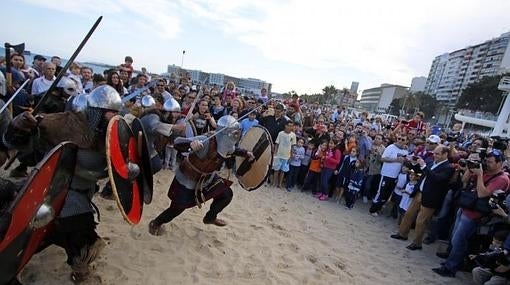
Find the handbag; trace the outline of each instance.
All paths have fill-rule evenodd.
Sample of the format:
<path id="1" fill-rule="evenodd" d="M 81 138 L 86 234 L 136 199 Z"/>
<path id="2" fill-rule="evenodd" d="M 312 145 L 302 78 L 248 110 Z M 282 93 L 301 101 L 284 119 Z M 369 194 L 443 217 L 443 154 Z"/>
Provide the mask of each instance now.
<path id="1" fill-rule="evenodd" d="M 461 191 L 458 198 L 457 202 L 458 206 L 464 209 L 473 210 L 479 212 L 483 214 L 488 214 L 492 212 L 492 208 L 489 204 L 490 196 L 481 198 L 479 198 L 476 190 L 472 191 Z M 501 172 L 490 177 L 488 180 L 484 181 L 484 184 L 488 184 L 491 180 L 497 177 L 503 173 Z"/>

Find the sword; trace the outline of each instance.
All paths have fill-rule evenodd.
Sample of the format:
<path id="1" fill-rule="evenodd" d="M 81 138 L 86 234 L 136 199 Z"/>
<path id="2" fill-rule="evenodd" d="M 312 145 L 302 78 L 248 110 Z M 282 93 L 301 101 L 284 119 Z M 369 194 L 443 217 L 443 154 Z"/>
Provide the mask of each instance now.
<path id="1" fill-rule="evenodd" d="M 149 83 L 143 87 L 138 89 L 127 95 L 122 98 L 122 103 L 128 102 L 128 101 L 137 96 L 141 94 L 150 88 L 155 86 L 158 81 L 158 79 L 154 79 L 156 80 L 153 80 Z"/>
<path id="2" fill-rule="evenodd" d="M 16 91 L 11 97 L 0 110 L 0 114 L 4 111 L 15 98 L 20 92 L 29 81 L 29 79 L 26 79 L 23 83 Z"/>
<path id="3" fill-rule="evenodd" d="M 200 86 L 199 89 L 199 91 L 196 96 L 190 107 L 186 116 L 184 120 L 184 123 L 187 123 L 191 118 L 193 114 L 193 111 L 196 105 L 196 104 L 200 98 L 201 97 L 203 96 L 203 90 L 201 87 L 203 86 Z"/>
<path id="4" fill-rule="evenodd" d="M 209 136 L 205 139 L 200 142 L 202 143 L 206 142 L 217 135 L 221 133 L 231 126 L 232 125 L 228 125 L 218 130 Z M 250 114 L 254 112 L 260 108 L 267 104 L 267 102 L 266 102 L 255 108 L 244 115 L 242 117 L 238 118 L 236 122 L 238 122 L 245 118 Z"/>
<path id="5" fill-rule="evenodd" d="M 103 16 L 100 16 L 96 21 L 85 37 L 80 44 L 66 64 L 59 73 L 56 78 L 52 83 L 48 90 L 43 94 L 39 102 L 32 112 L 33 115 L 37 114 L 39 110 L 49 98 L 51 90 L 54 89 L 62 77 L 63 77 L 67 70 L 74 61 L 86 43 L 101 21 Z"/>

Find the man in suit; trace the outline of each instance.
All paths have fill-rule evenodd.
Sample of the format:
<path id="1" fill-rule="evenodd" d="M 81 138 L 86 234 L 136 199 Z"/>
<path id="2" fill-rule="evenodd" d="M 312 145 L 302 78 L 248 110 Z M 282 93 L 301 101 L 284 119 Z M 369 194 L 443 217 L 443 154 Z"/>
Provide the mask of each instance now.
<path id="1" fill-rule="evenodd" d="M 433 152 L 434 160 L 426 164 L 424 160 L 420 158 L 417 161 L 424 175 L 421 181 L 417 184 L 414 195 L 413 201 L 406 212 L 400 225 L 399 232 L 390 237 L 401 240 L 407 240 L 408 235 L 417 212 L 419 211 L 416 221 L 415 232 L 415 239 L 407 248 L 411 250 L 422 250 L 422 245 L 423 237 L 427 226 L 433 216 L 434 212 L 441 207 L 446 194 L 449 188 L 449 181 L 453 174 L 454 170 L 448 161 L 449 147 L 442 145 L 438 145 Z"/>

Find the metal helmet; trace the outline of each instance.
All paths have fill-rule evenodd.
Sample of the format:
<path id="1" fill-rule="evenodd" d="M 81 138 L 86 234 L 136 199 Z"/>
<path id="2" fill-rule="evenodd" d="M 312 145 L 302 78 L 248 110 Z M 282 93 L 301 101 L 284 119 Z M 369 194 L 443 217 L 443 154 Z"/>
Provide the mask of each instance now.
<path id="1" fill-rule="evenodd" d="M 102 85 L 95 88 L 91 92 L 87 97 L 88 107 L 91 107 L 103 109 L 115 111 L 120 111 L 122 107 L 122 101 L 120 96 L 118 92 L 112 87 L 108 85 Z"/>
<path id="2" fill-rule="evenodd" d="M 71 103 L 71 107 L 72 111 L 76 112 L 80 112 L 84 111 L 87 107 L 87 100 L 88 94 L 86 94 L 82 93 L 84 94 L 79 94 L 74 96 L 71 98 L 72 102 Z"/>
<path id="3" fill-rule="evenodd" d="M 219 130 L 224 129 L 216 135 L 217 145 L 217 151 L 221 156 L 225 158 L 233 154 L 236 145 L 240 138 L 241 130 L 239 122 L 232 116 L 228 115 L 220 117 L 217 123 L 217 129 Z"/>
<path id="4" fill-rule="evenodd" d="M 146 95 L 142 97 L 141 102 L 141 106 L 144 108 L 151 108 L 155 107 L 156 103 L 155 99 L 150 95 Z"/>
<path id="5" fill-rule="evenodd" d="M 181 112 L 181 107 L 179 103 L 172 97 L 171 97 L 164 102 L 163 106 L 163 110 L 169 112 Z"/>
<path id="6" fill-rule="evenodd" d="M 77 94 L 78 90 L 77 87 L 77 83 L 73 79 L 66 77 L 62 77 L 60 81 L 57 83 L 57 87 L 62 88 L 65 94 L 69 95 L 67 96 L 72 96 Z"/>

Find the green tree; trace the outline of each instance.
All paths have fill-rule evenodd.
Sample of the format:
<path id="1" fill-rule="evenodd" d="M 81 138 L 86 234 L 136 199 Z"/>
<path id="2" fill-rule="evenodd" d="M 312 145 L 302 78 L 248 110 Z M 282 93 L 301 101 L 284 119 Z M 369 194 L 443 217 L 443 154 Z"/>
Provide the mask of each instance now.
<path id="1" fill-rule="evenodd" d="M 404 114 L 413 114 L 417 111 L 421 111 L 425 113 L 425 118 L 428 119 L 435 115 L 437 111 L 439 105 L 437 100 L 432 96 L 422 92 L 417 92 L 407 96 L 407 97 L 395 99 L 391 102 L 389 110 L 391 115 L 400 115 L 400 112 L 403 108 Z"/>
<path id="2" fill-rule="evenodd" d="M 329 103 L 334 97 L 337 94 L 338 90 L 334 85 L 329 85 L 331 86 L 327 86 L 322 89 L 324 97 L 321 103 Z"/>
<path id="3" fill-rule="evenodd" d="M 464 90 L 457 103 L 456 107 L 460 109 L 467 109 L 476 111 L 489 112 L 495 114 L 497 113 L 503 98 L 502 91 L 497 88 L 499 82 L 503 75 L 497 75 L 495 76 L 487 76 L 482 78 L 478 81 L 470 84 Z"/>

